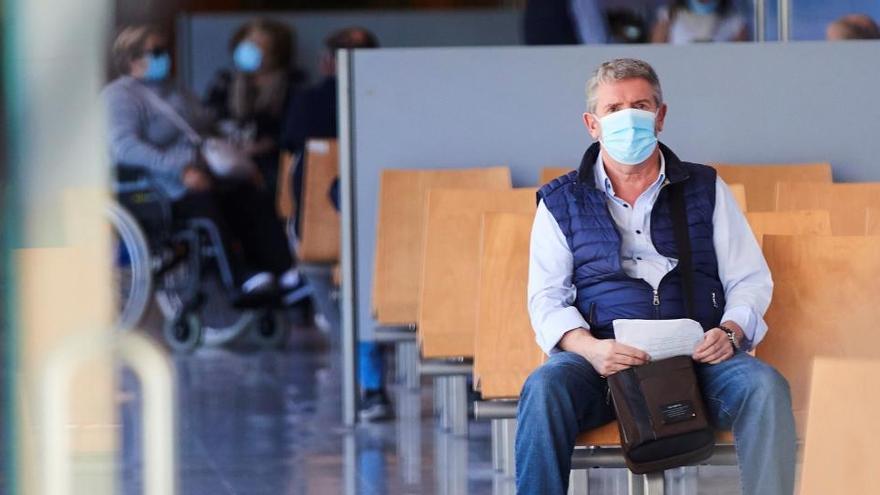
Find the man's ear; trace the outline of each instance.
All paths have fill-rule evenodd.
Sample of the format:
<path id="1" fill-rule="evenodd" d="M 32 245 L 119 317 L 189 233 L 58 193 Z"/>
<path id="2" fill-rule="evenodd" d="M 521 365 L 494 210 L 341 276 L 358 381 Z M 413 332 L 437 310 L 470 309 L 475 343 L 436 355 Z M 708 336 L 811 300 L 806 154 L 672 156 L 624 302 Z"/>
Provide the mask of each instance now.
<path id="1" fill-rule="evenodd" d="M 599 119 L 593 114 L 589 113 L 583 113 L 583 121 L 586 128 L 591 136 L 595 140 L 599 140 L 601 132 L 601 128 L 599 123 Z"/>
<path id="2" fill-rule="evenodd" d="M 655 131 L 658 135 L 661 131 L 662 132 L 664 124 L 667 111 L 667 105 L 663 104 L 658 110 L 656 114 L 655 123 Z"/>

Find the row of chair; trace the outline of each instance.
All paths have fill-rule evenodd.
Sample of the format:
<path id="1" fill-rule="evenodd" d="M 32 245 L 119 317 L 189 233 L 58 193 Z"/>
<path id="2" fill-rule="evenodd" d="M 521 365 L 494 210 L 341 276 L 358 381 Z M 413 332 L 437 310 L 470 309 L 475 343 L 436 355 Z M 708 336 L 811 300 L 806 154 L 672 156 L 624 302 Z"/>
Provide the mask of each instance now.
<path id="1" fill-rule="evenodd" d="M 506 195 L 499 191 L 470 191 L 442 190 L 442 186 L 424 194 L 423 224 L 409 233 L 410 239 L 422 239 L 421 274 L 418 292 L 400 293 L 401 298 L 411 297 L 410 304 L 418 308 L 418 319 L 414 320 L 423 359 L 474 359 L 474 382 L 484 400 L 497 399 L 504 400 L 507 407 L 486 406 L 490 417 L 509 415 L 514 410 L 516 398 L 527 375 L 545 359 L 534 343 L 525 304 L 529 235 L 534 205 L 534 189 L 512 190 Z M 761 241 L 768 234 L 814 235 L 865 234 L 874 215 L 867 206 L 878 205 L 874 184 L 832 184 L 829 165 L 809 165 L 802 167 L 753 167 L 717 166 L 723 178 L 758 184 L 754 187 L 744 186 L 745 198 L 739 204 L 749 206 L 749 221 Z M 827 343 L 808 346 L 793 354 L 784 352 L 774 339 L 783 339 L 793 320 L 785 315 L 793 308 L 779 296 L 767 318 L 774 330 L 757 353 L 782 371 L 791 381 L 799 430 L 802 434 L 811 359 L 820 350 L 828 354 Z M 798 237 L 769 238 L 766 250 L 775 276 L 789 278 L 795 291 L 807 283 L 796 278 L 804 273 L 787 275 L 786 264 L 803 243 L 814 246 L 838 242 L 855 245 L 847 251 L 858 258 L 859 246 L 877 254 L 877 240 L 872 238 Z M 620 442 L 614 424 L 583 434 L 578 443 L 584 447 L 613 446 Z M 836 292 L 824 309 L 828 311 L 826 318 L 832 320 L 843 304 L 846 292 Z M 474 255 L 475 222 L 464 220 L 482 214 L 478 255 Z M 380 281 L 377 286 L 395 287 L 380 270 L 374 274 Z M 822 267 L 836 258 L 810 261 L 810 265 Z M 729 432 L 718 435 L 720 443 L 733 443 Z M 425 171 L 393 171 L 398 174 L 424 175 Z M 780 182 L 787 174 L 802 182 Z M 389 261 L 402 257 L 403 253 L 389 253 Z M 474 256 L 478 257 L 479 271 L 472 270 Z M 453 176 L 460 171 L 429 172 Z M 522 204 L 511 204 L 512 198 L 524 197 Z M 379 241 L 381 246 L 383 224 L 380 216 Z M 471 297 L 473 284 L 478 287 L 478 296 Z M 834 339 L 836 332 L 825 332 L 826 339 Z M 834 284 L 827 284 L 825 289 L 834 292 Z M 503 426 L 498 430 L 509 432 L 513 429 Z M 408 193 L 399 190 L 392 198 Z M 841 356 L 859 356 L 842 351 Z M 381 315 L 381 305 L 377 305 L 377 315 Z M 854 260 L 852 270 L 861 264 Z M 842 275 L 832 271 L 825 276 Z M 838 323 L 835 328 L 848 328 Z"/>
<path id="2" fill-rule="evenodd" d="M 497 468 L 512 475 L 513 415 L 520 390 L 528 374 L 543 362 L 544 356 L 536 345 L 526 309 L 529 239 L 535 204 L 535 188 L 512 189 L 509 171 L 505 167 L 453 170 L 386 170 L 382 172 L 373 278 L 372 310 L 381 336 L 403 344 L 399 350 L 419 354 L 397 362 L 414 368 L 397 372 L 411 388 L 419 384 L 415 363 L 435 380 L 435 396 L 443 426 L 455 434 L 467 434 L 467 420 L 463 385 L 469 376 L 483 399 L 475 407 L 476 416 L 493 420 L 493 451 Z M 829 164 L 746 166 L 715 164 L 717 171 L 730 185 L 768 259 L 776 284 L 773 303 L 765 318 L 772 329 L 756 354 L 778 368 L 791 383 L 800 439 L 811 442 L 810 432 L 804 433 L 813 356 L 877 358 L 880 353 L 868 345 L 871 324 L 880 314 L 880 309 L 870 300 L 880 287 L 880 236 L 880 218 L 880 184 L 834 184 Z M 616 424 L 582 434 L 574 461 L 574 467 L 622 466 Z M 730 432 L 720 432 L 718 440 L 722 447 L 712 463 L 735 464 Z M 632 489 L 662 490 L 662 476 L 634 481 Z M 571 170 L 557 168 L 542 170 L 541 183 Z M 813 458 L 827 460 L 823 450 L 808 449 Z M 310 208 L 307 179 L 305 209 Z M 832 362 L 827 368 L 851 366 Z M 813 377 L 814 384 L 830 379 Z M 813 401 L 810 411 L 820 407 Z M 418 347 L 409 343 L 418 338 Z"/>

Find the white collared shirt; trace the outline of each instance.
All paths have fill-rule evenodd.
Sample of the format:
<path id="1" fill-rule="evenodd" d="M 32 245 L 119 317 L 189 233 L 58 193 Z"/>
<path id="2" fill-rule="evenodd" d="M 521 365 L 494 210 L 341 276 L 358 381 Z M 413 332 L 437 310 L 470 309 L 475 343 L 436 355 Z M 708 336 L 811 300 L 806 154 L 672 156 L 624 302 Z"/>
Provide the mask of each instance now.
<path id="1" fill-rule="evenodd" d="M 725 292 L 726 304 L 722 320 L 736 322 L 743 330 L 747 338 L 756 346 L 768 331 L 763 316 L 769 306 L 773 285 L 768 266 L 746 219 L 727 185 L 718 177 L 716 183 L 716 197 L 713 218 L 713 242 L 718 262 L 719 276 Z M 573 257 L 564 234 L 542 200 L 538 206 L 531 235 L 528 293 L 528 309 L 538 345 L 548 354 L 552 353 L 563 335 L 573 329 L 590 327 L 574 304 L 576 289 L 572 283 Z M 621 265 L 627 276 L 643 279 L 657 289 L 662 278 L 677 265 L 677 260 L 659 254 L 651 241 L 651 212 L 665 182 L 665 157 L 661 154 L 661 165 L 657 180 L 642 193 L 632 205 L 616 196 L 600 155 L 594 168 L 596 185 L 605 191 L 607 205 L 621 238 Z"/>

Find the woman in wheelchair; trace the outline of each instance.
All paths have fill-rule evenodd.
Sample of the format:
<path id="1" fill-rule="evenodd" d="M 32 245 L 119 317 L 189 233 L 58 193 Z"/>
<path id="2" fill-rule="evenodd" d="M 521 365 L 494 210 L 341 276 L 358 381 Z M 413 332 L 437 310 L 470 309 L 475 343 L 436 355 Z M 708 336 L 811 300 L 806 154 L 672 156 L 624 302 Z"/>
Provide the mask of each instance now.
<path id="1" fill-rule="evenodd" d="M 156 192 L 169 200 L 171 213 L 176 222 L 188 219 L 200 219 L 213 225 L 235 286 L 234 303 L 243 307 L 265 304 L 271 300 L 292 306 L 309 295 L 308 287 L 295 268 L 286 234 L 275 212 L 271 192 L 263 188 L 258 172 L 245 179 L 219 179 L 213 176 L 187 128 L 199 133 L 210 132 L 214 120 L 192 95 L 175 87 L 169 78 L 171 62 L 165 36 L 157 29 L 147 26 L 125 28 L 114 42 L 112 52 L 114 64 L 120 76 L 105 87 L 102 93 L 107 109 L 110 151 L 114 163 L 137 167 L 145 172 Z"/>

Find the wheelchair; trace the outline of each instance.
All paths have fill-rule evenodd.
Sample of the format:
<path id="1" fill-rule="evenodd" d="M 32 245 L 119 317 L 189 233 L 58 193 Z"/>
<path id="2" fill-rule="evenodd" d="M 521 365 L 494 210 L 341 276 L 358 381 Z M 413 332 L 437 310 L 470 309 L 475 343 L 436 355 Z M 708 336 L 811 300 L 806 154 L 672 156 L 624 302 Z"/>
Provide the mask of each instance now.
<path id="1" fill-rule="evenodd" d="M 239 309 L 233 306 L 230 296 L 236 288 L 228 260 L 214 222 L 204 218 L 174 219 L 172 213 L 172 203 L 143 168 L 118 165 L 114 189 L 115 200 L 106 209 L 106 216 L 113 232 L 114 284 L 118 291 L 116 327 L 123 330 L 133 329 L 144 319 L 153 301 L 163 319 L 162 332 L 164 340 L 175 352 L 190 352 L 201 346 L 224 346 L 249 335 L 263 348 L 280 348 L 287 342 L 288 326 L 282 310 L 270 306 L 254 309 Z"/>

